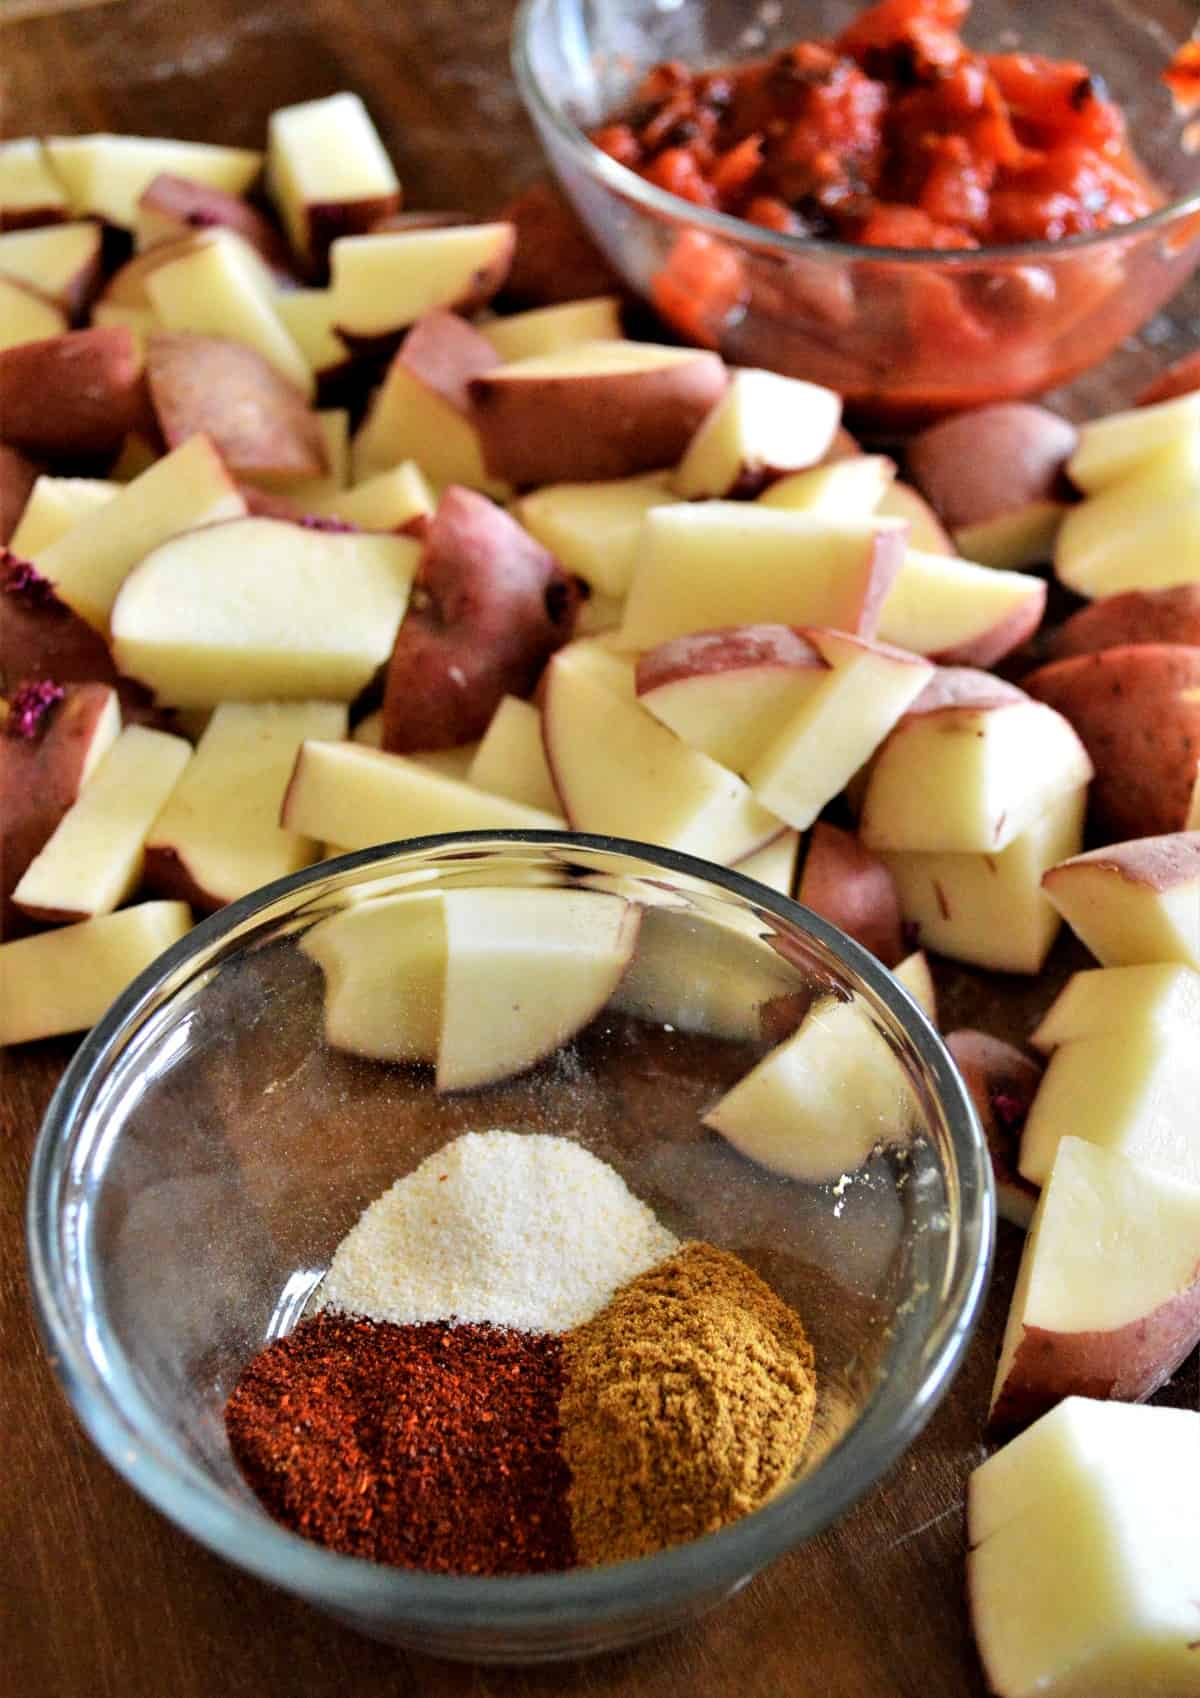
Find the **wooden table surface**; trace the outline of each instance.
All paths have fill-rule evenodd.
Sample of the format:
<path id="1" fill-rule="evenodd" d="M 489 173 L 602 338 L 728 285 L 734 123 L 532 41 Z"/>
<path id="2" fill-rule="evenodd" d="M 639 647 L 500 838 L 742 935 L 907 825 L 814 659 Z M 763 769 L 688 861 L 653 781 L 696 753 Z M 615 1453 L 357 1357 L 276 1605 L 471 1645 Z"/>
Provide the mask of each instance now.
<path id="1" fill-rule="evenodd" d="M 39 1347 L 28 1306 L 22 1236 L 23 1195 L 36 1130 L 69 1048 L 48 1043 L 0 1056 L 0 1555 L 0 1687 L 23 1698 L 357 1698 L 400 1693 L 440 1698 L 596 1698 L 946 1698 L 977 1698 L 983 1691 L 963 1605 L 963 1496 L 966 1474 L 984 1453 L 979 1437 L 1020 1238 L 1004 1227 L 988 1313 L 955 1388 L 914 1450 L 852 1515 L 803 1552 L 781 1561 L 696 1627 L 633 1653 L 541 1671 L 474 1670 L 376 1646 L 216 1560 L 158 1517 L 99 1459 L 72 1420 Z M 260 146 L 271 108 L 350 86 L 366 97 L 398 165 L 409 205 L 489 210 L 536 170 L 537 154 L 507 74 L 508 0 L 205 0 L 0 0 L 0 135 L 111 129 Z M 1200 290 L 1194 285 L 1171 312 L 1074 391 L 1069 404 L 1088 411 L 1125 397 L 1167 357 L 1200 341 Z M 1050 997 L 1046 983 L 1014 989 L 958 972 L 944 977 L 946 1026 L 975 1022 L 1020 1039 Z M 1193 1359 L 1164 1395 L 1197 1408 L 1198 1370 Z"/>

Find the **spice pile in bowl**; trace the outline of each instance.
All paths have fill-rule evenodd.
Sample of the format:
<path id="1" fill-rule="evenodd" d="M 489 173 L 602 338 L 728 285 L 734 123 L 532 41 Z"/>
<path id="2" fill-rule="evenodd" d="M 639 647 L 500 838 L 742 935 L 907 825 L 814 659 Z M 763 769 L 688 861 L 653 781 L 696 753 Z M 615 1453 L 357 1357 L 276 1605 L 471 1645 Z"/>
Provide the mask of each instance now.
<path id="1" fill-rule="evenodd" d="M 799 1317 L 741 1259 L 702 1241 L 679 1243 L 608 1165 L 564 1137 L 491 1130 L 455 1138 L 369 1206 L 337 1249 L 315 1312 L 247 1364 L 226 1407 L 226 1425 L 233 1456 L 268 1513 L 293 1531 L 331 1549 L 387 1564 L 450 1573 L 485 1575 L 548 1572 L 639 1557 L 700 1537 L 757 1508 L 792 1477 L 805 1449 L 817 1401 L 813 1351 Z"/>

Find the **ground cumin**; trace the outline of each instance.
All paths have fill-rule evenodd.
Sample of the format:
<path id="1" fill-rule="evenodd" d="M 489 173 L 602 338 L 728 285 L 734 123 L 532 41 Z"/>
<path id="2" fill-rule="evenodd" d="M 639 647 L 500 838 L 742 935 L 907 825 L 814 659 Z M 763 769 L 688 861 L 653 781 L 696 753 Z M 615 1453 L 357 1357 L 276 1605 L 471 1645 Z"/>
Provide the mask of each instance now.
<path id="1" fill-rule="evenodd" d="M 702 1536 L 755 1509 L 787 1478 L 803 1451 L 815 1410 L 814 1354 L 799 1318 L 741 1260 L 706 1243 L 692 1242 L 620 1290 L 602 1313 L 563 1338 L 562 1450 L 572 1473 L 570 1505 L 578 1559 L 585 1565 L 639 1557 Z"/>

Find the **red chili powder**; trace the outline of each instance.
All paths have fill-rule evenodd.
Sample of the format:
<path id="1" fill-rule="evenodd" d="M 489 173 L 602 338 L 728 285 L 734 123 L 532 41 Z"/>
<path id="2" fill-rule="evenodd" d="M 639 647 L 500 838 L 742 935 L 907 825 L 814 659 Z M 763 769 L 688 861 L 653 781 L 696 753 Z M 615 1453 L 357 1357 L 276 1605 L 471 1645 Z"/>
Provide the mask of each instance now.
<path id="1" fill-rule="evenodd" d="M 322 1312 L 259 1353 L 244 1370 L 226 1408 L 226 1428 L 233 1456 L 269 1514 L 299 1535 L 337 1551 L 396 1566 L 463 1574 L 491 1575 L 562 1570 L 576 1563 L 567 1498 L 569 1472 L 560 1455 L 561 1340 L 556 1336 L 526 1334 L 481 1324 L 390 1324 Z"/>

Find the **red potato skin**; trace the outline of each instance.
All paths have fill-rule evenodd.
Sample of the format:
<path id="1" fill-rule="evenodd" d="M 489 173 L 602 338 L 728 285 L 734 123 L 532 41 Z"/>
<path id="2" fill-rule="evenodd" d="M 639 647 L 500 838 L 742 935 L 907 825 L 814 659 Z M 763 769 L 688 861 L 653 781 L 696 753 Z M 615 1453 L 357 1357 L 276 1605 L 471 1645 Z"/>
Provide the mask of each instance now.
<path id="1" fill-rule="evenodd" d="M 888 968 L 894 967 L 906 954 L 900 905 L 893 879 L 885 864 L 869 851 L 853 835 L 820 820 L 813 827 L 797 893 L 797 900 L 834 924 L 874 954 Z"/>
<path id="2" fill-rule="evenodd" d="M 153 334 L 147 340 L 146 375 L 150 396 L 167 446 L 173 449 L 195 434 L 207 435 L 235 477 L 275 476 L 302 479 L 321 476 L 328 471 L 328 456 L 318 421 L 302 393 L 250 347 L 222 338 L 178 332 Z"/>
<path id="3" fill-rule="evenodd" d="M 622 291 L 623 283 L 588 234 L 567 200 L 547 178 L 532 184 L 500 210 L 497 218 L 514 224 L 516 235 L 515 251 L 504 289 L 505 304 L 514 309 L 546 306 Z"/>
<path id="4" fill-rule="evenodd" d="M 1018 1173 L 1019 1138 L 1043 1072 L 1041 1065 L 1016 1047 L 983 1031 L 963 1029 L 947 1034 L 945 1042 L 971 1096 L 985 1134 L 992 1165 L 999 1216 L 1027 1231 L 1040 1191 Z"/>
<path id="5" fill-rule="evenodd" d="M 907 462 L 911 476 L 951 532 L 1060 494 L 1063 468 L 1078 442 L 1076 427 L 1047 409 L 1025 402 L 1005 402 L 979 408 L 936 423 L 916 435 L 908 445 Z"/>
<path id="6" fill-rule="evenodd" d="M 467 417 L 473 410 L 470 387 L 474 380 L 483 376 L 501 362 L 488 339 L 461 317 L 449 310 L 435 309 L 416 323 L 408 333 L 396 358 L 417 380 Z"/>
<path id="7" fill-rule="evenodd" d="M 383 749 L 397 754 L 455 746 L 481 736 L 503 695 L 529 696 L 549 656 L 572 636 L 578 590 L 551 555 L 502 510 L 476 492 L 451 485 L 431 519 L 410 607 L 402 624 L 387 672 L 383 709 Z"/>
<path id="8" fill-rule="evenodd" d="M 6 546 L 16 528 L 38 475 L 38 467 L 16 449 L 0 444 L 0 548 Z M 4 650 L 0 646 L 0 665 L 4 658 Z"/>
<path id="9" fill-rule="evenodd" d="M 701 675 L 765 667 L 787 670 L 824 668 L 826 664 L 817 650 L 800 631 L 787 626 L 763 624 L 687 634 L 667 641 L 639 657 L 636 668 L 636 689 L 639 696 L 658 688 Z"/>
<path id="10" fill-rule="evenodd" d="M 1177 644 L 1151 644 L 1143 646 L 1127 645 L 1056 661 L 1022 680 L 1027 693 L 1057 709 L 1075 728 L 1096 768 L 1090 799 L 1095 820 L 1112 841 L 1177 833 L 1186 821 L 1200 748 L 1200 696 L 1188 701 L 1185 694 L 1200 691 L 1200 648 Z"/>
<path id="11" fill-rule="evenodd" d="M 1177 360 L 1147 386 L 1137 397 L 1136 405 L 1140 407 L 1153 405 L 1182 396 L 1200 389 L 1200 350 Z"/>
<path id="12" fill-rule="evenodd" d="M 906 711 L 905 718 L 938 711 L 947 708 L 984 708 L 1027 699 L 1027 692 L 1013 684 L 973 667 L 944 665 L 939 667 L 925 687 Z"/>
<path id="13" fill-rule="evenodd" d="M 0 937 L 8 939 L 27 930 L 29 926 L 10 900 L 18 882 L 78 795 L 93 736 L 112 692 L 101 683 L 67 684 L 64 698 L 49 710 L 36 736 L 28 739 L 0 730 Z"/>
<path id="14" fill-rule="evenodd" d="M 591 374 L 540 379 L 498 378 L 493 372 L 473 380 L 469 390 L 488 468 L 492 475 L 523 488 L 557 482 L 618 478 L 675 464 L 725 389 L 727 374 L 722 360 L 714 353 L 699 351 L 686 363 L 640 373 Z"/>
<path id="15" fill-rule="evenodd" d="M 1048 870 L 1043 876 L 1042 885 L 1050 891 L 1059 883 L 1069 883 L 1075 869 L 1088 868 L 1112 873 L 1129 883 L 1161 892 L 1184 885 L 1200 882 L 1200 831 L 1181 831 L 1153 837 L 1140 838 L 1079 854 Z"/>
<path id="16" fill-rule="evenodd" d="M 0 439 L 26 453 L 55 458 L 92 458 L 117 452 L 125 437 L 138 429 L 146 414 L 147 400 L 141 357 L 134 337 L 127 328 L 115 326 L 78 331 L 0 351 Z"/>
<path id="17" fill-rule="evenodd" d="M 1131 1402 L 1144 1401 L 1166 1383 L 1200 1340 L 1200 1282 L 1199 1278 L 1153 1313 L 1110 1332 L 1052 1333 L 1037 1327 L 1027 1328 L 988 1421 L 988 1435 L 1001 1439 L 1021 1430 L 1068 1395 Z"/>
<path id="18" fill-rule="evenodd" d="M 1054 661 L 1117 647 L 1163 644 L 1200 645 L 1200 584 L 1186 584 L 1177 586 L 1143 591 L 1131 591 L 1097 600 L 1069 617 L 1053 636 L 1048 645 L 1048 654 Z"/>
<path id="19" fill-rule="evenodd" d="M 65 222 L 70 218 L 67 210 L 60 206 L 37 207 L 33 206 L 7 207 L 0 205 L 0 233 Z"/>
<path id="20" fill-rule="evenodd" d="M 1002 621 L 977 637 L 932 657 L 942 665 L 988 668 L 1032 638 L 1040 626 L 1045 612 L 1048 586 L 1042 579 L 1029 578 L 1029 596 Z"/>
<path id="21" fill-rule="evenodd" d="M 243 198 L 166 172 L 153 179 L 139 198 L 139 206 L 175 223 L 178 237 L 213 228 L 231 229 L 254 248 L 271 268 L 285 278 L 291 275 L 289 250 L 283 236 L 268 218 Z"/>

